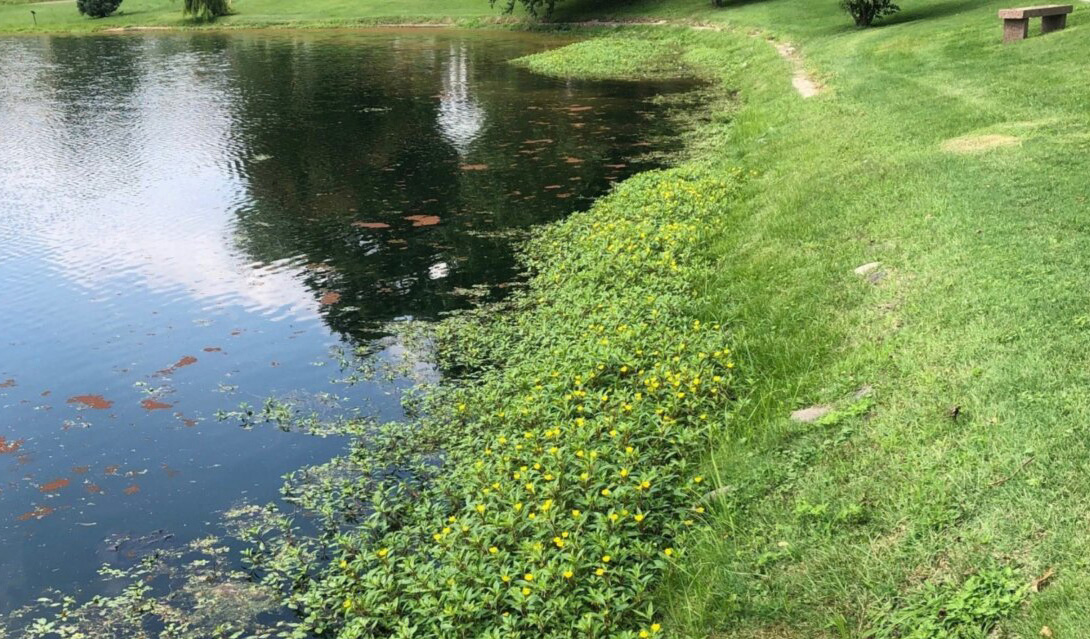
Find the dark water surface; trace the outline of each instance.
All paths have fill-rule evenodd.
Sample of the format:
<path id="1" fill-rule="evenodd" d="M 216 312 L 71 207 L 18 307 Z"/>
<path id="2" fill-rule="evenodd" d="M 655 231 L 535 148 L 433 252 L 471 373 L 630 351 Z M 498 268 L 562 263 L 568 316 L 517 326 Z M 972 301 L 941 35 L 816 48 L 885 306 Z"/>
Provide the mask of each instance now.
<path id="1" fill-rule="evenodd" d="M 275 395 L 397 419 L 407 380 L 341 386 L 330 349 L 362 347 L 384 338 L 384 324 L 404 318 L 431 319 L 468 304 L 470 290 L 496 297 L 515 275 L 510 234 L 585 207 L 614 181 L 654 165 L 637 158 L 670 131 L 661 110 L 648 98 L 681 87 L 641 84 L 569 83 L 538 77 L 504 63 L 508 59 L 564 43 L 541 35 L 423 31 L 0 38 L 0 613 L 22 603 L 48 586 L 94 593 L 98 565 L 117 559 L 111 535 L 143 535 L 162 529 L 184 542 L 213 530 L 219 512 L 243 500 L 275 500 L 284 473 L 340 453 L 346 440 L 217 421 L 215 413 Z"/>

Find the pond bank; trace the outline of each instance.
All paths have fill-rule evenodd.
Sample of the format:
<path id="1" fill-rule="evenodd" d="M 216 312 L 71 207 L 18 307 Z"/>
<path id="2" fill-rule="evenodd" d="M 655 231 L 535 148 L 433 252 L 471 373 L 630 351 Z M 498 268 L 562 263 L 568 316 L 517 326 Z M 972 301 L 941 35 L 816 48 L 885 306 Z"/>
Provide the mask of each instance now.
<path id="1" fill-rule="evenodd" d="M 1078 12 L 1066 31 L 1003 49 L 995 26 L 996 2 L 974 5 L 925 0 L 876 30 L 853 30 L 835 5 L 770 0 L 715 11 L 702 2 L 621 6 L 603 20 L 640 16 L 726 21 L 733 27 L 721 33 L 624 28 L 602 51 L 663 49 L 738 97 L 702 112 L 687 161 L 673 170 L 636 177 L 590 211 L 549 230 L 529 252 L 539 274 L 518 307 L 493 323 L 458 322 L 446 328 L 458 362 L 481 371 L 481 384 L 452 389 L 436 419 L 464 428 L 465 440 L 428 429 L 461 460 L 417 511 L 397 511 L 341 545 L 341 554 L 300 598 L 315 624 L 348 624 L 364 637 L 392 614 L 479 630 L 503 606 L 500 629 L 529 635 L 562 618 L 578 637 L 579 622 L 601 628 L 606 609 L 621 637 L 656 633 L 655 623 L 680 636 L 787 637 L 1027 636 L 1058 628 L 1074 637 L 1090 633 L 1085 605 L 1086 491 L 1090 403 L 1085 273 L 1090 272 L 1090 234 L 1083 221 L 1090 156 L 1084 151 L 1086 87 L 1072 82 L 1087 51 Z M 798 44 L 826 92 L 803 101 L 790 85 L 791 65 L 751 31 L 769 29 Z M 650 498 L 681 541 L 666 555 L 662 537 L 642 529 Z M 712 353 L 729 346 L 737 372 L 697 371 L 703 339 Z M 674 389 L 674 403 L 631 416 L 646 391 L 631 382 Z M 676 263 L 633 262 L 650 239 L 672 242 Z M 818 403 L 834 409 L 813 424 L 790 420 L 790 412 Z M 731 381 L 725 398 L 694 393 L 710 376 Z M 698 423 L 710 422 L 686 435 L 670 433 L 663 415 Z M 404 550 L 419 546 L 439 562 L 417 569 Z M 948 143 L 1003 135 L 1022 142 L 1001 146 Z M 643 445 L 612 444 L 627 424 Z M 698 476 L 715 495 L 711 505 L 691 486 Z M 586 69 L 608 76 L 587 47 Z M 613 483 L 585 486 L 591 468 Z M 656 321 L 639 318 L 656 311 L 666 319 L 661 339 Z M 396 598 L 407 579 L 413 586 L 411 602 Z M 665 306 L 640 301 L 643 285 Z M 679 339 L 699 319 L 701 334 Z M 853 270 L 877 262 L 866 278 Z"/>

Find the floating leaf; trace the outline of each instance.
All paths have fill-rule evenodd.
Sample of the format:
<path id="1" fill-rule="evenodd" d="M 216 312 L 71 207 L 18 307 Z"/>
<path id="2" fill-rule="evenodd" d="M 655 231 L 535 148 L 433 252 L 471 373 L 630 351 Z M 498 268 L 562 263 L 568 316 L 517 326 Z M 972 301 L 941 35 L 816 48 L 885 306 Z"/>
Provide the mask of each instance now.
<path id="1" fill-rule="evenodd" d="M 101 410 L 108 409 L 114 405 L 112 401 L 104 399 L 101 395 L 79 395 L 68 398 L 67 403 L 75 403 L 82 404 L 90 408 Z"/>

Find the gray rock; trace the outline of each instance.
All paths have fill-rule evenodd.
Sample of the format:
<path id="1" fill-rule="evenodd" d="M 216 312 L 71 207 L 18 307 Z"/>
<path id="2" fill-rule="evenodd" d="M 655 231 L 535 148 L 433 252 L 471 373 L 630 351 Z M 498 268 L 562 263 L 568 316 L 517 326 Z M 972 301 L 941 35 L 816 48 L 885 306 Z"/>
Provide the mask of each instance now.
<path id="1" fill-rule="evenodd" d="M 792 412 L 790 417 L 793 421 L 805 423 L 811 423 L 816 421 L 832 411 L 832 407 L 827 405 L 816 405 Z"/>

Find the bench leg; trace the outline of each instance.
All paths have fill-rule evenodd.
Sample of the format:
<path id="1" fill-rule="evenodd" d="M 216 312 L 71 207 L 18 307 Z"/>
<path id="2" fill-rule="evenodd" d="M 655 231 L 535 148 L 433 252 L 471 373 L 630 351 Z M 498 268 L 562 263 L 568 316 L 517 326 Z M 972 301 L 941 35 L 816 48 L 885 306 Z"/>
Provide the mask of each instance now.
<path id="1" fill-rule="evenodd" d="M 1042 16 L 1042 34 L 1046 34 L 1055 31 L 1061 30 L 1065 28 L 1067 15 L 1063 13 L 1062 15 L 1046 16 Z"/>
<path id="2" fill-rule="evenodd" d="M 1007 43 L 1027 38 L 1028 32 L 1028 19 L 1025 18 L 1021 19 L 1004 19 L 1004 29 L 1003 42 Z"/>

